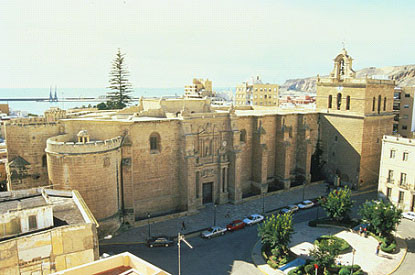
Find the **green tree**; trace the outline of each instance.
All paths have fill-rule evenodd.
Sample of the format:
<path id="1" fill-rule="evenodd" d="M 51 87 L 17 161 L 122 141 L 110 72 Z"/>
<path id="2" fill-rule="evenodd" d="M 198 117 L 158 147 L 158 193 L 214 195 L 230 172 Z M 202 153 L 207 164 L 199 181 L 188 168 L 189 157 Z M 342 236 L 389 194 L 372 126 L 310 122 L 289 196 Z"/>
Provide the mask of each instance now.
<path id="1" fill-rule="evenodd" d="M 369 230 L 375 233 L 384 237 L 389 237 L 391 233 L 395 230 L 397 225 L 400 223 L 402 215 L 402 210 L 398 209 L 392 204 L 390 202 L 376 201 L 367 201 L 361 206 L 359 210 L 359 214 L 364 222 L 369 223 Z"/>
<path id="2" fill-rule="evenodd" d="M 98 104 L 97 105 L 98 110 L 107 110 L 107 105 L 103 102 L 102 102 Z"/>
<path id="3" fill-rule="evenodd" d="M 269 249 L 275 251 L 274 255 L 283 255 L 288 253 L 288 246 L 290 242 L 291 237 L 294 232 L 291 213 L 284 214 L 278 214 L 277 216 L 273 215 L 265 219 L 264 223 L 258 226 L 258 235 L 261 239 L 261 243 L 263 244 L 265 249 Z"/>
<path id="4" fill-rule="evenodd" d="M 328 240 L 318 242 L 320 241 L 316 240 L 315 243 L 315 248 L 310 251 L 310 255 L 313 259 L 313 263 L 315 263 L 319 266 L 319 270 L 327 269 L 329 267 L 334 264 L 336 259 L 340 253 L 340 243 L 335 241 L 334 239 L 326 239 Z"/>
<path id="5" fill-rule="evenodd" d="M 339 190 L 335 190 L 331 191 L 325 200 L 321 200 L 321 205 L 326 211 L 329 218 L 339 221 L 341 221 L 349 217 L 349 214 L 351 210 L 353 205 L 353 201 L 351 199 L 351 191 L 347 186 L 344 188 Z"/>
<path id="6" fill-rule="evenodd" d="M 116 56 L 112 64 L 112 68 L 110 72 L 110 78 L 109 82 L 111 86 L 107 87 L 113 91 L 107 93 L 108 100 L 107 105 L 108 109 L 121 109 L 125 107 L 131 101 L 131 97 L 128 95 L 132 92 L 131 85 L 128 80 L 129 73 L 126 67 L 124 60 L 125 54 L 121 53 L 119 48 Z"/>

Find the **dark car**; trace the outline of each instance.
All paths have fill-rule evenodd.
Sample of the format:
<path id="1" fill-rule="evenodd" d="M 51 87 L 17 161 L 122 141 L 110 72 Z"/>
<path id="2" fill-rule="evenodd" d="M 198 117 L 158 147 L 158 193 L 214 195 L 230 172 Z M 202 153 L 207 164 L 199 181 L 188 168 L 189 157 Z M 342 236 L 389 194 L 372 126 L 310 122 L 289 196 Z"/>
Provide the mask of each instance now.
<path id="1" fill-rule="evenodd" d="M 246 226 L 246 223 L 241 220 L 236 220 L 232 221 L 230 224 L 229 223 L 226 227 L 228 231 L 233 231 L 237 230 L 242 229 Z"/>
<path id="2" fill-rule="evenodd" d="M 167 247 L 174 244 L 174 242 L 172 238 L 164 236 L 157 236 L 159 237 L 154 237 L 147 240 L 147 246 L 149 247 L 153 247 L 160 246 Z"/>

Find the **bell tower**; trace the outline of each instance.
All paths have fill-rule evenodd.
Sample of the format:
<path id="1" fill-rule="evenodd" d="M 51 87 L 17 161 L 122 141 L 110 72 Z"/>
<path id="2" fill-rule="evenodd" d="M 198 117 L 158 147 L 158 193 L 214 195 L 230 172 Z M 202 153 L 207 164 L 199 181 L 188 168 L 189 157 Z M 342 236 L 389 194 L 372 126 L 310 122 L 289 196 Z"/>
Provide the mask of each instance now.
<path id="1" fill-rule="evenodd" d="M 361 186 L 378 182 L 378 176 L 382 137 L 392 133 L 393 123 L 393 105 L 394 81 L 382 79 L 362 78 L 356 78 L 356 74 L 352 67 L 353 60 L 344 47 L 334 59 L 334 67 L 329 76 L 324 78 L 317 77 L 317 93 L 316 106 L 320 113 L 320 139 L 322 147 L 322 158 L 324 162 L 323 172 L 327 177 L 329 181 L 339 177 L 341 182 Z"/>

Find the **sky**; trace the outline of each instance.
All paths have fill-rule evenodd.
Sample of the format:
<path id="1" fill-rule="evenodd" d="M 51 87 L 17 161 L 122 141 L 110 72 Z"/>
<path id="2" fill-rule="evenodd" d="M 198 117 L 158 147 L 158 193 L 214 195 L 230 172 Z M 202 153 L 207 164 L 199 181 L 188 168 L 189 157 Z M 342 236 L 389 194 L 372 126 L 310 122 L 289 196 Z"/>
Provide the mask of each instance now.
<path id="1" fill-rule="evenodd" d="M 366 0 L 320 1 L 293 0 L 289 1 L 206 0 L 146 0 L 0 0 L 0 88 L 42 88 L 52 86 L 71 88 L 107 88 L 111 63 L 119 47 L 125 55 L 125 61 L 130 72 L 130 81 L 134 87 L 158 88 L 181 87 L 191 83 L 193 78 L 210 78 L 214 87 L 233 87 L 255 75 L 260 75 L 264 82 L 283 84 L 287 79 L 329 74 L 332 68 L 334 57 L 340 52 L 344 43 L 348 52 L 354 59 L 354 69 L 411 64 L 415 64 L 415 22 L 414 17 L 415 1 Z"/>

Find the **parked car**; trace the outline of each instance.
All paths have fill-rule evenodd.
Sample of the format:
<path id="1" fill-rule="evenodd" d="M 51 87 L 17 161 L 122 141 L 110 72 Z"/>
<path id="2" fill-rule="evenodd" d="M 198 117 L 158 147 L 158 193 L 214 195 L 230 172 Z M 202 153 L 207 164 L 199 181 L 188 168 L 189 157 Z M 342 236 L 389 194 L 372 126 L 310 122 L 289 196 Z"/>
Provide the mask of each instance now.
<path id="1" fill-rule="evenodd" d="M 302 202 L 297 205 L 300 209 L 305 209 L 310 208 L 314 206 L 314 203 L 310 200 L 306 200 Z"/>
<path id="2" fill-rule="evenodd" d="M 287 207 L 280 210 L 280 213 L 284 214 L 287 213 L 293 213 L 299 210 L 299 207 L 296 205 L 288 205 Z"/>
<path id="3" fill-rule="evenodd" d="M 246 223 L 241 220 L 234 220 L 236 221 L 232 221 L 230 224 L 229 223 L 226 227 L 228 231 L 233 231 L 245 228 L 246 224 Z"/>
<path id="4" fill-rule="evenodd" d="M 415 221 L 415 212 L 408 211 L 410 212 L 406 212 L 402 213 L 403 218 L 409 219 L 410 220 Z"/>
<path id="5" fill-rule="evenodd" d="M 147 246 L 149 247 L 153 247 L 160 246 L 167 247 L 174 244 L 174 240 L 172 238 L 164 236 L 156 236 L 158 237 L 153 237 L 147 240 Z"/>
<path id="6" fill-rule="evenodd" d="M 220 226 L 213 226 L 215 227 L 210 227 L 210 228 L 202 232 L 201 235 L 202 238 L 206 238 L 211 239 L 209 238 L 214 237 L 220 235 L 224 235 L 227 230 L 227 229 Z"/>
<path id="7" fill-rule="evenodd" d="M 247 225 L 251 225 L 257 223 L 258 223 L 264 220 L 264 216 L 257 214 L 253 214 L 249 216 L 242 221 Z"/>

